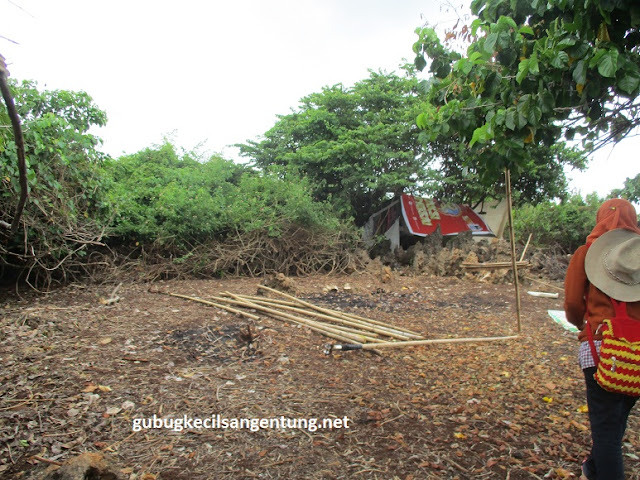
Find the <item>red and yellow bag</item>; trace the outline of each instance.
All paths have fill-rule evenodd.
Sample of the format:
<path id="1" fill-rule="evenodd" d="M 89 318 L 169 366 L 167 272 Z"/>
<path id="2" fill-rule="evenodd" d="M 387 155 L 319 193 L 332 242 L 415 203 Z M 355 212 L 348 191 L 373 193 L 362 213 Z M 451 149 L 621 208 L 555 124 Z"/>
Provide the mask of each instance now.
<path id="1" fill-rule="evenodd" d="M 599 356 L 594 343 L 591 328 L 587 327 L 592 354 L 598 368 L 594 377 L 602 388 L 609 391 L 636 397 L 640 397 L 640 321 L 630 318 L 627 312 L 626 303 L 611 299 L 616 315 L 610 319 L 605 319 L 602 324 L 602 342 Z"/>

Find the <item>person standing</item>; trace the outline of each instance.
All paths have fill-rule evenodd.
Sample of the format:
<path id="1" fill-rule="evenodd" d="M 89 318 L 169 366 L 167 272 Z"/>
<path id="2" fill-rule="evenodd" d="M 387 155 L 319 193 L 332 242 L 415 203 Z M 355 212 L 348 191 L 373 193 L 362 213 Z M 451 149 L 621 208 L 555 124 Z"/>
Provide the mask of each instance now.
<path id="1" fill-rule="evenodd" d="M 605 390 L 594 380 L 598 360 L 593 358 L 588 329 L 593 333 L 595 348 L 599 353 L 602 337 L 600 330 L 603 320 L 613 318 L 615 313 L 611 298 L 626 302 L 627 314 L 633 319 L 640 321 L 640 230 L 635 209 L 631 203 L 622 199 L 613 199 L 603 202 L 597 213 L 595 227 L 587 238 L 586 244 L 578 248 L 570 260 L 565 279 L 565 299 L 564 304 L 567 320 L 580 329 L 579 364 L 584 373 L 592 441 L 591 453 L 582 464 L 583 475 L 589 480 L 605 479 L 610 480 L 624 479 L 622 444 L 629 414 L 636 401 L 634 397 Z"/>

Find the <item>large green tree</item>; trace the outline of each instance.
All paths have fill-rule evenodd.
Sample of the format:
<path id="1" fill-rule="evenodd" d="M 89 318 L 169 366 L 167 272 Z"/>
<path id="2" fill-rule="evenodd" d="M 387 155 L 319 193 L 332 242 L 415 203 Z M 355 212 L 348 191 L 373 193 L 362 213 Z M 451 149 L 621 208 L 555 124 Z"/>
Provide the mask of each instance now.
<path id="1" fill-rule="evenodd" d="M 430 27 L 417 29 L 418 40 L 414 45 L 416 67 L 422 69 L 428 66 L 432 76 L 425 86 L 429 105 L 416 120 L 430 141 L 451 138 L 457 141 L 468 166 L 476 169 L 481 181 L 486 185 L 494 183 L 507 167 L 517 174 L 525 174 L 542 148 L 549 147 L 563 140 L 581 139 L 587 151 L 625 136 L 640 123 L 638 96 L 640 88 L 640 4 L 635 0 L 473 0 L 471 9 L 476 18 L 470 27 L 450 32 L 445 39 L 466 36 L 471 42 L 466 52 L 462 55 L 447 47 Z M 550 158 L 552 166 L 567 162 L 566 157 Z M 577 160 L 570 155 L 567 163 Z"/>
<path id="2" fill-rule="evenodd" d="M 339 85 L 325 88 L 302 99 L 298 108 L 290 114 L 280 116 L 275 126 L 265 133 L 260 142 L 251 141 L 240 146 L 241 155 L 252 159 L 255 165 L 263 169 L 276 169 L 280 174 L 305 176 L 310 181 L 316 199 L 322 201 L 329 200 L 346 217 L 352 216 L 359 226 L 388 199 L 408 188 L 413 190 L 426 176 L 424 150 L 418 138 L 418 131 L 415 122 L 416 115 L 422 110 L 422 101 L 417 94 L 417 79 L 409 72 L 407 76 L 371 71 L 369 77 L 349 88 Z"/>

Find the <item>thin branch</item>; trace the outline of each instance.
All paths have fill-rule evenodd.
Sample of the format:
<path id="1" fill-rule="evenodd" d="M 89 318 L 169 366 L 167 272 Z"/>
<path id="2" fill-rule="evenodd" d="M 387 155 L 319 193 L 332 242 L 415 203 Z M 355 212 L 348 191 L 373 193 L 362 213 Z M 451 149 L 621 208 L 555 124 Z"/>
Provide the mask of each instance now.
<path id="1" fill-rule="evenodd" d="M 28 188 L 24 142 L 20 121 L 7 81 L 7 71 L 4 57 L 0 54 L 0 89 L 7 108 L 7 111 L 11 121 L 14 133 L 14 140 L 16 145 L 18 161 L 20 192 L 20 197 L 15 212 L 10 231 L 12 235 L 16 233 L 19 225 L 21 216 L 28 196 Z"/>

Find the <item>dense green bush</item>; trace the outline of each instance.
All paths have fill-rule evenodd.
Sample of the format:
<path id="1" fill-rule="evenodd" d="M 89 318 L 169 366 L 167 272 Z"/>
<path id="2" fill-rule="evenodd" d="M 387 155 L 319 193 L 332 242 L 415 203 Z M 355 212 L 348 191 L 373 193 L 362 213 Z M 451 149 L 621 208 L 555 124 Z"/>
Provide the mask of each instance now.
<path id="1" fill-rule="evenodd" d="M 574 195 L 559 203 L 551 202 L 543 202 L 534 206 L 526 205 L 519 208 L 514 212 L 514 226 L 517 238 L 527 238 L 532 233 L 532 243 L 539 246 L 556 247 L 567 253 L 571 253 L 579 246 L 585 243 L 586 238 L 595 225 L 596 212 L 603 201 L 596 193 L 588 195 L 585 199 L 578 195 Z"/>
<path id="2" fill-rule="evenodd" d="M 0 267 L 4 267 L 2 274 L 12 278 L 21 274 L 29 281 L 43 285 L 59 279 L 63 280 L 80 267 L 79 262 L 91 246 L 100 242 L 108 222 L 109 206 L 103 195 L 105 180 L 99 169 L 104 157 L 97 149 L 101 140 L 88 132 L 92 126 L 100 126 L 106 123 L 106 114 L 96 107 L 87 93 L 58 90 L 40 92 L 34 82 L 11 83 L 10 87 L 23 128 L 29 195 L 17 233 L 13 235 L 6 229 L 0 230 Z M 20 192 L 17 153 L 12 131 L 3 128 L 3 133 L 0 139 L 0 220 L 11 223 Z M 0 122 L 6 123 L 6 107 L 0 102 Z"/>
<path id="3" fill-rule="evenodd" d="M 169 142 L 161 146 L 107 162 L 105 170 L 112 180 L 107 194 L 114 209 L 112 241 L 123 244 L 153 244 L 157 247 L 181 251 L 202 243 L 224 240 L 228 235 L 263 230 L 272 236 L 278 236 L 286 226 L 293 224 L 313 229 L 330 229 L 338 227 L 338 221 L 327 205 L 313 201 L 307 181 L 284 180 L 268 173 L 260 173 L 216 156 L 200 162 L 190 153 L 179 155 Z"/>

